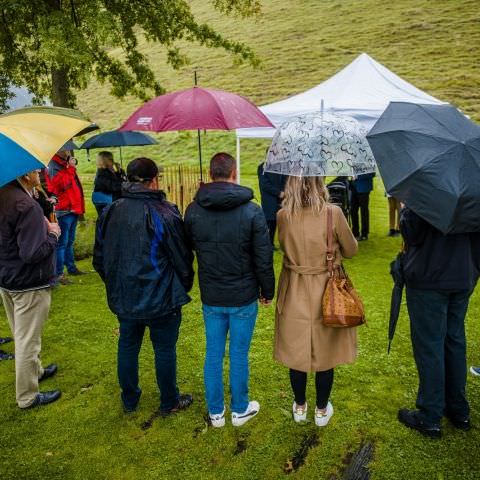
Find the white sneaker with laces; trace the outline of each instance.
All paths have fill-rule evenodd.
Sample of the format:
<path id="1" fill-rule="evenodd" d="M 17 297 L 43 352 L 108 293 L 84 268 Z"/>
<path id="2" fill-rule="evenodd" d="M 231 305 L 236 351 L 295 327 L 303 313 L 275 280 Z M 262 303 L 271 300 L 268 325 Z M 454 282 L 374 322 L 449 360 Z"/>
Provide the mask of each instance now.
<path id="1" fill-rule="evenodd" d="M 305 422 L 307 419 L 307 413 L 308 407 L 307 402 L 301 407 L 297 406 L 296 402 L 293 402 L 293 404 L 292 408 L 294 421 L 298 423 Z"/>
<path id="2" fill-rule="evenodd" d="M 334 412 L 333 405 L 329 402 L 328 402 L 325 413 L 322 413 L 316 406 L 315 411 L 315 423 L 318 427 L 322 427 L 326 426 L 329 422 Z"/>
<path id="3" fill-rule="evenodd" d="M 241 413 L 236 412 L 232 412 L 231 416 L 232 418 L 232 425 L 236 427 L 241 426 L 257 415 L 260 409 L 260 404 L 256 401 L 250 401 L 248 406 L 245 412 Z"/>
<path id="4" fill-rule="evenodd" d="M 210 414 L 209 412 L 209 418 L 212 426 L 218 428 L 224 427 L 225 425 L 225 407 L 222 412 L 219 414 Z"/>

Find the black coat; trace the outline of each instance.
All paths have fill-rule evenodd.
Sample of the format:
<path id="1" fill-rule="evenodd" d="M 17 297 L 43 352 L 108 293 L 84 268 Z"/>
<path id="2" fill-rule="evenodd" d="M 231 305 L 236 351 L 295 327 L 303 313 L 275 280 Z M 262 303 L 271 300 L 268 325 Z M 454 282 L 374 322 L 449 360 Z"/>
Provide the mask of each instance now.
<path id="1" fill-rule="evenodd" d="M 121 198 L 105 208 L 97 223 L 97 229 L 94 253 L 93 266 L 105 283 L 109 307 L 118 317 L 128 319 L 145 319 L 158 318 L 191 301 L 187 293 L 192 287 L 194 274 L 192 266 L 193 254 L 186 244 L 182 219 L 176 206 L 166 201 L 164 192 L 148 190 L 140 184 L 125 183 Z"/>
<path id="2" fill-rule="evenodd" d="M 401 213 L 400 228 L 406 247 L 406 251 L 403 257 L 404 276 L 407 287 L 419 289 L 434 290 L 466 290 L 473 289 L 478 279 L 480 271 L 480 234 L 476 233 L 464 234 L 453 234 L 445 235 L 407 208 L 403 208 Z"/>
<path id="3" fill-rule="evenodd" d="M 94 182 L 94 192 L 99 192 L 112 195 L 112 200 L 114 201 L 120 198 L 121 194 L 122 186 L 122 182 L 125 181 L 125 174 L 122 169 L 120 172 L 114 172 L 107 168 L 99 168 L 97 170 Z"/>
<path id="4" fill-rule="evenodd" d="M 288 177 L 287 176 L 273 173 L 263 172 L 264 163 L 261 163 L 258 168 L 257 172 L 261 197 L 262 208 L 264 212 L 265 216 L 268 221 L 276 220 L 276 215 L 281 206 L 280 194 L 284 191 L 286 181 Z"/>
<path id="5" fill-rule="evenodd" d="M 29 290 L 49 286 L 55 277 L 55 255 L 57 243 L 56 235 L 48 233 L 44 215 L 40 205 L 15 181 L 0 189 L 0 288 L 15 291 Z"/>
<path id="6" fill-rule="evenodd" d="M 237 307 L 247 305 L 257 300 L 261 296 L 267 299 L 273 299 L 275 286 L 272 248 L 264 215 L 260 207 L 250 201 L 254 197 L 251 189 L 227 182 L 215 182 L 202 185 L 198 191 L 195 200 L 189 206 L 185 214 L 185 227 L 187 236 L 196 252 L 198 262 L 201 297 L 203 303 L 212 306 Z"/>

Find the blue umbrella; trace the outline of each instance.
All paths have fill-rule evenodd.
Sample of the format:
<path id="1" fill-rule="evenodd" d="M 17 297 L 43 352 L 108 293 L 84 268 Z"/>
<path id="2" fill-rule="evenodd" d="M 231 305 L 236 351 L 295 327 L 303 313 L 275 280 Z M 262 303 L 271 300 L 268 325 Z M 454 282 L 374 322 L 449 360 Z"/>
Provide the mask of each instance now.
<path id="1" fill-rule="evenodd" d="M 114 130 L 92 136 L 83 143 L 80 147 L 80 149 L 86 149 L 88 155 L 90 149 L 106 148 L 111 147 L 120 147 L 120 157 L 122 161 L 122 155 L 121 146 L 138 146 L 153 145 L 158 143 L 155 139 L 148 135 L 140 132 Z"/>

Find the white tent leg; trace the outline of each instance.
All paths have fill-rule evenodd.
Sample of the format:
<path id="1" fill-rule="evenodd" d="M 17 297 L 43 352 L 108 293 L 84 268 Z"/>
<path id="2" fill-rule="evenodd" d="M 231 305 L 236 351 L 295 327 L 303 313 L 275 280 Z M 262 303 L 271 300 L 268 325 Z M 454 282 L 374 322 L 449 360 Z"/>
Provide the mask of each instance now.
<path id="1" fill-rule="evenodd" d="M 240 184 L 240 143 L 240 139 L 238 136 L 236 139 L 236 156 L 237 176 L 237 183 Z"/>

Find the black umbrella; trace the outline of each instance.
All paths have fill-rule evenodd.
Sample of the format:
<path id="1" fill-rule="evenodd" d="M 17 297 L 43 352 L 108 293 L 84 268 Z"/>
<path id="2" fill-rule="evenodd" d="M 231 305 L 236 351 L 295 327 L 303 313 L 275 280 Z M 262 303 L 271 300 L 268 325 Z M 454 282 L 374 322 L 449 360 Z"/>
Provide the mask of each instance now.
<path id="1" fill-rule="evenodd" d="M 83 143 L 80 148 L 83 149 L 87 149 L 87 155 L 89 155 L 89 150 L 91 149 L 115 147 L 120 147 L 120 157 L 122 162 L 122 153 L 121 146 L 141 146 L 157 144 L 157 141 L 149 135 L 139 132 L 123 131 L 114 130 L 92 136 Z"/>
<path id="2" fill-rule="evenodd" d="M 402 259 L 403 254 L 399 253 L 394 261 L 390 265 L 390 272 L 394 282 L 394 285 L 391 296 L 391 302 L 389 326 L 388 336 L 389 340 L 388 347 L 388 353 L 390 353 L 391 345 L 395 332 L 399 316 L 404 286 L 404 279 Z"/>
<path id="3" fill-rule="evenodd" d="M 421 105 L 402 102 L 391 102 L 367 136 L 388 193 L 402 201 L 418 215 L 444 233 L 480 232 L 480 126 L 474 123 L 452 105 Z"/>

